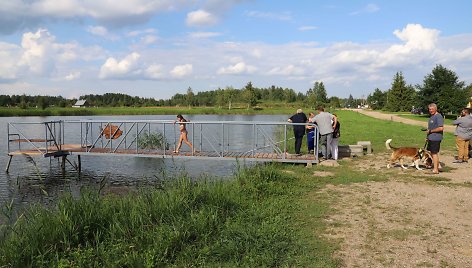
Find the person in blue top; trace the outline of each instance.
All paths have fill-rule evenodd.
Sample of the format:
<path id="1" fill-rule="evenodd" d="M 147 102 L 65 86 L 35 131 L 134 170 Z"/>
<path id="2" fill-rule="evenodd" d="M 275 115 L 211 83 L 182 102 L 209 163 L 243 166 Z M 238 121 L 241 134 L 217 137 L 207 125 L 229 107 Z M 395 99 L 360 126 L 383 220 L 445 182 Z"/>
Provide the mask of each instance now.
<path id="1" fill-rule="evenodd" d="M 433 167 L 432 174 L 439 174 L 439 158 L 440 144 L 443 138 L 444 122 L 443 116 L 437 111 L 437 106 L 434 102 L 428 105 L 428 109 L 431 116 L 428 122 L 428 133 L 427 137 L 428 145 L 427 150 L 431 152 L 432 157 L 433 161 Z"/>

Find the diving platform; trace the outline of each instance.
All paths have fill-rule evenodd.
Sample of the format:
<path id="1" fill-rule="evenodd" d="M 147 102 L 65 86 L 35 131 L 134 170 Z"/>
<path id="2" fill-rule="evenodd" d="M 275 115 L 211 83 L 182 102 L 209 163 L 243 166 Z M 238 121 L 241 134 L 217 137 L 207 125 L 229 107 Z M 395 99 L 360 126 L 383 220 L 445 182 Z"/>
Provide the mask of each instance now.
<path id="1" fill-rule="evenodd" d="M 170 120 L 115 120 L 111 121 L 95 120 L 61 120 L 42 122 L 10 122 L 7 127 L 8 137 L 8 152 L 9 158 L 6 169 L 8 173 L 12 157 L 20 155 L 50 157 L 62 157 L 64 166 L 68 157 L 77 156 L 80 170 L 80 157 L 89 155 L 98 156 L 122 156 L 187 159 L 224 160 L 235 160 L 267 162 L 318 164 L 318 154 L 297 155 L 289 153 L 289 147 L 293 148 L 293 125 L 307 125 L 314 126 L 314 152 L 318 152 L 318 130 L 315 125 L 309 123 L 301 124 L 282 122 L 213 121 L 177 122 Z M 188 132 L 188 139 L 193 145 L 193 151 L 184 143 L 180 152 L 175 152 L 180 136 L 179 124 L 184 124 Z"/>

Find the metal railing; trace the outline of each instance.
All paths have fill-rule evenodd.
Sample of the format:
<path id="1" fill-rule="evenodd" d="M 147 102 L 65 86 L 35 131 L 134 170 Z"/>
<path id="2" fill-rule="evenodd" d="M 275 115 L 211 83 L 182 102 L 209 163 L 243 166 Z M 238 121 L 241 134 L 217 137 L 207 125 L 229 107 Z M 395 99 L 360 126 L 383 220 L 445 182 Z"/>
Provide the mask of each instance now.
<path id="1" fill-rule="evenodd" d="M 310 159 L 314 162 L 318 163 L 318 130 L 315 124 L 308 123 L 264 122 L 230 121 L 204 121 L 176 122 L 172 120 L 66 120 L 35 123 L 8 123 L 8 153 L 13 150 L 11 144 L 18 143 L 18 150 L 22 150 L 21 142 L 27 144 L 34 150 L 46 155 L 53 148 L 57 151 L 61 151 L 65 144 L 79 144 L 82 149 L 81 154 L 91 154 L 95 152 L 106 153 L 123 153 L 139 155 L 156 155 L 178 157 L 174 152 L 180 137 L 179 124 L 184 124 L 188 134 L 188 139 L 193 145 L 194 150 L 190 150 L 187 145 L 183 144 L 185 156 L 200 157 L 215 157 L 219 158 L 243 156 L 247 158 L 259 157 L 261 153 L 270 155 L 274 158 L 286 160 L 289 146 L 289 141 L 293 139 L 292 126 L 297 125 L 314 126 L 314 156 Z M 35 131 L 31 126 L 44 125 L 43 134 L 39 139 L 35 139 Z M 44 141 L 44 147 L 38 146 L 37 141 Z M 25 131 L 18 126 L 28 125 Z M 306 159 L 300 162 L 307 162 Z"/>
<path id="2" fill-rule="evenodd" d="M 49 121 L 45 122 L 12 122 L 8 123 L 7 128 L 8 141 L 7 146 L 8 153 L 15 151 L 31 151 L 46 155 L 52 152 L 62 151 L 62 147 L 64 138 L 64 125 L 63 121 Z"/>

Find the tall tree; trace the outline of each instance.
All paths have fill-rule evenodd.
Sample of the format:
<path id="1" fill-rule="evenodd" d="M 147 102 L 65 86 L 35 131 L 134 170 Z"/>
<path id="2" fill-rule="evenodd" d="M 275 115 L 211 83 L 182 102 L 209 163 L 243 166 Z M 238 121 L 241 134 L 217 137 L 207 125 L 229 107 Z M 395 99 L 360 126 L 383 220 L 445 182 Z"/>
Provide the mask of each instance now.
<path id="1" fill-rule="evenodd" d="M 316 97 L 316 106 L 322 105 L 326 105 L 328 103 L 328 99 L 326 90 L 324 85 L 323 82 L 315 82 L 313 90 Z"/>
<path id="2" fill-rule="evenodd" d="M 224 91 L 224 96 L 225 100 L 228 104 L 228 108 L 230 111 L 232 107 L 232 103 L 235 99 L 238 92 L 237 90 L 232 87 L 226 87 Z"/>
<path id="3" fill-rule="evenodd" d="M 391 88 L 387 93 L 388 100 L 386 105 L 386 109 L 393 112 L 402 111 L 410 111 L 415 104 L 416 92 L 411 85 L 407 85 L 403 76 L 402 72 L 397 72 L 394 77 Z"/>
<path id="4" fill-rule="evenodd" d="M 341 106 L 341 102 L 339 98 L 340 97 L 333 96 L 329 98 L 329 106 L 332 108 L 340 108 Z"/>
<path id="5" fill-rule="evenodd" d="M 353 94 L 350 94 L 346 102 L 345 103 L 346 107 L 351 108 L 357 108 L 355 101 L 352 95 Z"/>
<path id="6" fill-rule="evenodd" d="M 193 92 L 191 87 L 188 87 L 186 97 L 186 101 L 189 108 L 194 105 L 195 97 L 194 93 Z"/>
<path id="7" fill-rule="evenodd" d="M 376 88 L 373 93 L 368 95 L 367 100 L 368 105 L 373 109 L 375 110 L 382 109 L 384 108 L 386 100 L 386 93 L 381 91 L 379 88 Z"/>
<path id="8" fill-rule="evenodd" d="M 425 107 L 430 103 L 436 103 L 441 111 L 455 113 L 459 112 L 467 103 L 467 91 L 465 87 L 465 83 L 459 79 L 455 72 L 446 68 L 441 65 L 437 65 L 432 71 L 432 73 L 424 77 L 423 85 L 417 86 L 419 90 L 418 94 L 419 96 L 419 103 L 421 107 Z"/>
<path id="9" fill-rule="evenodd" d="M 247 108 L 254 107 L 256 104 L 257 106 L 257 95 L 255 90 L 252 84 L 252 82 L 248 82 L 246 86 L 244 87 L 243 92 L 243 97 L 245 101 L 247 104 Z"/>

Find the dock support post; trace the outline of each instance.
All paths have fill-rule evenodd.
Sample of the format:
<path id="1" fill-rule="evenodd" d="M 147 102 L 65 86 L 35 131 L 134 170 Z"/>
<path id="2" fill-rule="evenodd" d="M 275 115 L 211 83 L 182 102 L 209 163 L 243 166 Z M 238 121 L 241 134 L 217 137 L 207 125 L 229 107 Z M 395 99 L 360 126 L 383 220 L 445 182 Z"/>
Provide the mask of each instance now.
<path id="1" fill-rule="evenodd" d="M 80 177 L 81 171 L 81 155 L 78 155 L 78 171 Z"/>
<path id="2" fill-rule="evenodd" d="M 61 167 L 62 171 L 65 172 L 65 168 L 66 156 L 64 156 L 66 155 L 62 156 Z"/>
<path id="3" fill-rule="evenodd" d="M 11 155 L 10 154 L 9 158 L 5 172 L 8 173 L 9 173 L 9 169 L 11 162 L 13 156 Z"/>

